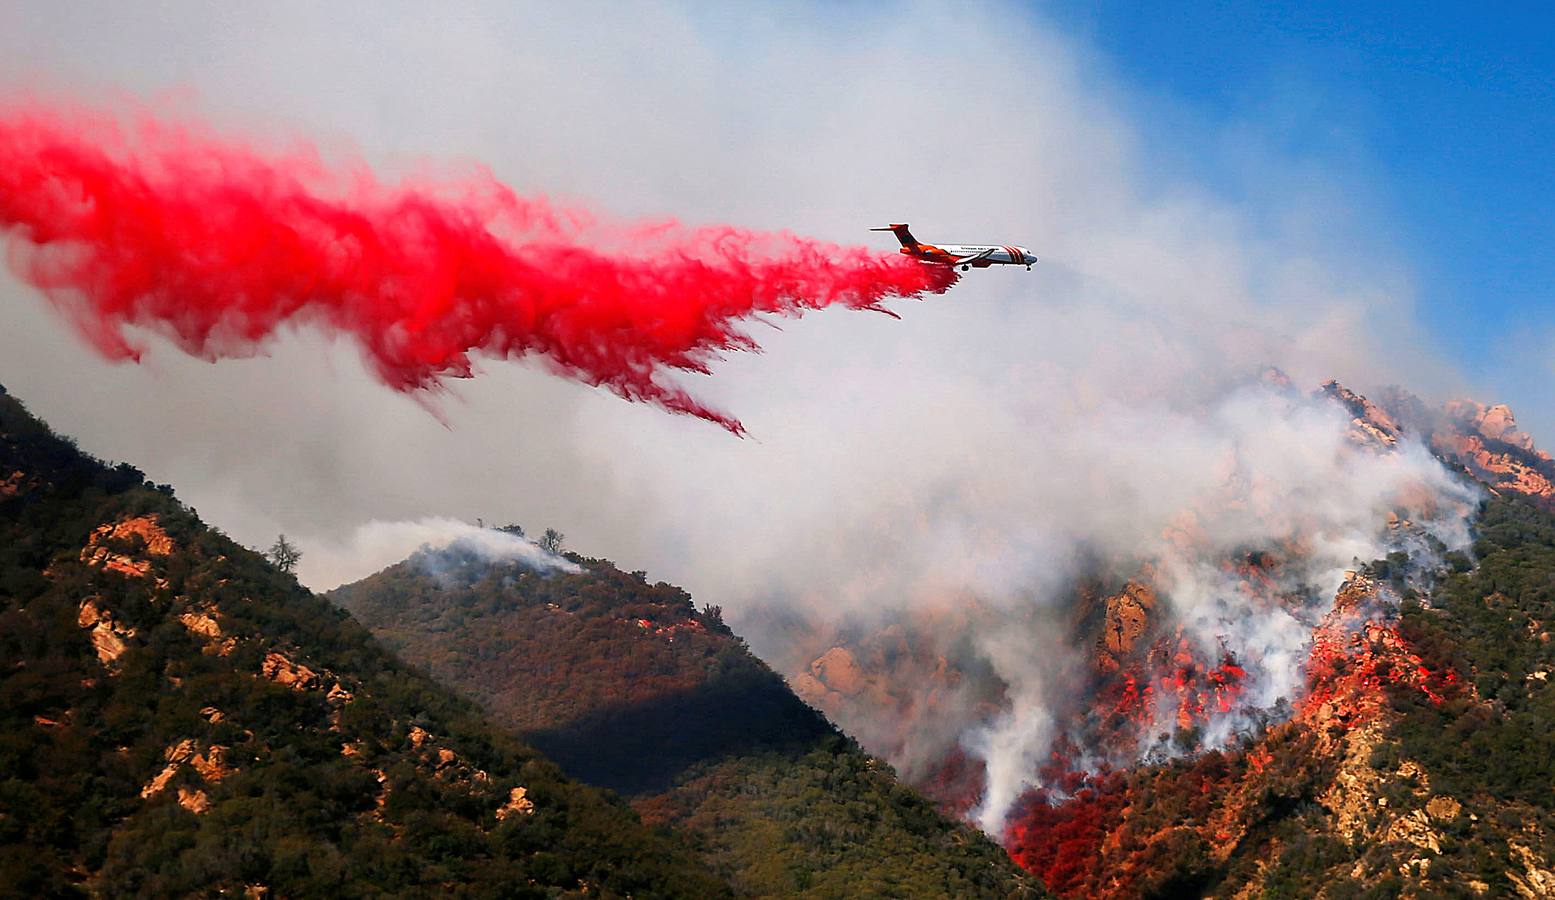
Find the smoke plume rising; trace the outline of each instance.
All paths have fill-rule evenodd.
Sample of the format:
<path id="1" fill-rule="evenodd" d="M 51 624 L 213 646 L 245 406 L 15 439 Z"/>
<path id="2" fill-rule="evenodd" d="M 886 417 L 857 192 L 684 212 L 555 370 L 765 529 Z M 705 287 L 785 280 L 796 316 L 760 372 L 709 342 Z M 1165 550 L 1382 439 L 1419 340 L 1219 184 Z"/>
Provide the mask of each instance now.
<path id="1" fill-rule="evenodd" d="M 448 517 L 428 517 L 409 521 L 372 521 L 359 526 L 347 538 L 322 544 L 309 551 L 310 563 L 336 573 L 341 583 L 358 580 L 416 554 L 423 565 L 436 566 L 438 550 L 476 556 L 490 563 L 517 563 L 536 571 L 576 573 L 581 570 L 576 564 L 519 535 L 500 530 L 482 527 Z"/>
<path id="2" fill-rule="evenodd" d="M 1055 751 L 1063 754 L 1059 775 L 1228 745 L 1302 699 L 1303 667 L 1314 628 L 1328 612 L 1348 568 L 1404 550 L 1428 566 L 1444 548 L 1464 548 L 1478 494 L 1432 457 L 1417 435 L 1373 437 L 1331 396 L 1299 392 L 1280 379 L 1228 381 L 1195 402 L 1148 397 L 1069 410 L 1037 440 L 1028 428 L 975 435 L 976 460 L 934 492 L 931 506 L 909 495 L 861 526 L 874 545 L 853 562 L 853 577 L 838 590 L 782 599 L 757 634 L 789 633 L 792 647 L 769 637 L 767 647 L 785 670 L 804 673 L 795 686 L 914 782 L 934 789 L 948 760 L 969 760 L 978 777 L 937 791 L 997 836 L 1012 805 L 1031 787 L 1051 787 Z M 798 573 L 830 564 L 819 539 Z M 1124 594 L 1130 584 L 1149 587 L 1141 602 Z"/>
<path id="3" fill-rule="evenodd" d="M 1415 569 L 1434 569 L 1445 549 L 1465 549 L 1480 492 L 1448 472 L 1413 434 L 1392 447 L 1363 443 L 1335 403 L 1251 388 L 1223 400 L 1198 438 L 1215 440 L 1204 458 L 1206 477 L 1181 492 L 1159 485 L 1182 505 L 1154 522 L 1157 535 L 1135 533 L 1132 548 L 1100 534 L 1075 534 L 1086 563 L 1069 571 L 1075 582 L 1090 581 L 1105 598 L 1066 585 L 1040 599 L 1054 608 L 1036 629 L 1027 617 L 996 613 L 979 629 L 978 646 L 1014 695 L 1008 708 L 961 733 L 959 743 L 987 764 L 987 782 L 974 817 L 988 832 L 1001 835 L 1008 809 L 1027 787 L 1054 787 L 1043 771 L 1062 749 L 1064 770 L 1086 771 L 1229 746 L 1303 701 L 1306 660 L 1314 629 L 1328 613 L 1347 570 L 1397 552 L 1410 553 Z M 1116 590 L 1141 582 L 1154 587 L 1155 607 L 1145 609 L 1132 637 Z M 1100 634 L 1073 627 L 1078 617 L 1104 615 Z"/>
<path id="4" fill-rule="evenodd" d="M 46 293 L 103 355 L 138 360 L 144 349 L 124 329 L 143 325 L 205 359 L 254 354 L 285 324 L 311 325 L 355 338 L 379 380 L 401 391 L 436 388 L 447 378 L 472 376 L 472 357 L 541 357 L 550 370 L 671 411 L 698 416 L 740 435 L 741 424 L 664 379 L 668 369 L 705 373 L 722 352 L 759 348 L 735 323 L 761 315 L 790 315 L 833 305 L 882 311 L 882 300 L 942 292 L 956 280 L 953 271 L 862 248 L 726 226 L 685 227 L 674 221 L 622 225 L 517 194 L 485 173 L 454 183 L 384 183 L 364 166 L 332 171 L 310 147 L 268 157 L 195 126 L 168 124 L 142 114 L 130 127 L 91 111 L 29 108 L 0 115 L 0 227 L 10 236 L 10 262 L 20 276 Z"/>

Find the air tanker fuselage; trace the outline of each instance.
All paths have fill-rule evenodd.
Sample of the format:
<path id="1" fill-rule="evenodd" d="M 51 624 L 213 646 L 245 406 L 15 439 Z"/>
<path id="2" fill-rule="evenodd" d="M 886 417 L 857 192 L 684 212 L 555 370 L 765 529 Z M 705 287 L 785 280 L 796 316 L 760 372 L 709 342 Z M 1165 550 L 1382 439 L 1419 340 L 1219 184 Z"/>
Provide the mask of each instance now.
<path id="1" fill-rule="evenodd" d="M 930 244 L 921 242 L 913 237 L 907 224 L 893 224 L 870 230 L 892 232 L 902 245 L 900 252 L 928 263 L 958 267 L 964 271 L 974 268 L 985 268 L 995 265 L 1025 265 L 1029 270 L 1038 258 L 1025 248 L 1017 245 L 994 245 Z"/>

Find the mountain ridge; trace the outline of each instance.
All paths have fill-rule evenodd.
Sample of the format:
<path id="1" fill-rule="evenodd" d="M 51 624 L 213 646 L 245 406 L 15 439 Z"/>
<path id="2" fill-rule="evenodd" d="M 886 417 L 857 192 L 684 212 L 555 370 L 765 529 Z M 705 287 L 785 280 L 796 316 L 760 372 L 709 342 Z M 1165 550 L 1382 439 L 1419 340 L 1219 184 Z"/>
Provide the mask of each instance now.
<path id="1" fill-rule="evenodd" d="M 664 824 L 687 836 L 743 894 L 762 896 L 1037 896 L 997 846 L 974 831 L 941 817 L 928 802 L 897 782 L 894 774 L 801 700 L 724 625 L 716 607 L 695 608 L 686 592 L 596 559 L 569 555 L 582 571 L 539 577 L 523 568 L 470 559 L 456 550 L 428 552 L 329 594 L 397 652 L 468 695 L 580 778 L 620 790 L 648 822 Z"/>

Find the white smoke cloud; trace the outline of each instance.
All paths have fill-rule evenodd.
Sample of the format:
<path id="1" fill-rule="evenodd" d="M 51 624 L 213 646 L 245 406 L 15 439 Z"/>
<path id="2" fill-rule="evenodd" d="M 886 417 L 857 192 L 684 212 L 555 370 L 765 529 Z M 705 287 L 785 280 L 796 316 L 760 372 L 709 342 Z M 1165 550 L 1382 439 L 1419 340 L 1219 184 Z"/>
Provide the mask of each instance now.
<path id="1" fill-rule="evenodd" d="M 893 477 L 896 462 L 888 461 L 875 479 L 846 456 L 838 463 L 854 483 L 827 496 L 847 511 L 808 531 L 776 532 L 786 540 L 743 548 L 746 554 L 770 552 L 749 592 L 789 608 L 801 596 L 816 620 L 854 620 L 864 630 L 973 601 L 980 612 L 961 623 L 939 614 L 927 620 L 948 645 L 969 632 L 976 657 L 1006 688 L 1004 712 L 982 724 L 927 714 L 906 724 L 907 730 L 937 733 L 942 751 L 959 743 L 987 763 L 988 788 L 977 817 L 993 834 L 1050 749 L 1056 711 L 1075 700 L 1090 647 L 1070 648 L 1070 622 L 1032 610 L 1074 604 L 1077 577 L 1135 577 L 1144 563 L 1201 657 L 1213 661 L 1227 647 L 1249 671 L 1244 702 L 1259 709 L 1297 697 L 1312 627 L 1326 610 L 1347 568 L 1387 555 L 1399 539 L 1386 526 L 1388 513 L 1401 509 L 1452 548 L 1467 545 L 1467 517 L 1479 498 L 1412 439 L 1389 451 L 1357 445 L 1348 414 L 1336 403 L 1227 377 L 1219 395 L 1185 396 L 1176 385 L 1134 385 L 1132 403 L 1102 396 L 1084 408 L 1062 393 L 1033 399 L 1000 394 L 1011 408 L 995 412 L 991 398 L 967 396 L 961 407 L 989 413 L 964 417 L 960 434 L 936 444 L 964 446 L 965 452 L 917 457 L 910 441 L 899 446 L 913 472 Z M 1312 598 L 1306 611 L 1252 600 L 1226 565 L 1252 549 L 1285 554 L 1277 593 Z M 895 710 L 878 709 L 882 721 L 843 721 L 862 735 L 891 735 Z M 1210 746 L 1226 743 L 1244 722 L 1223 717 L 1203 737 Z M 1170 733 L 1172 712 L 1163 708 L 1160 728 Z M 1023 400 L 1029 421 L 1015 418 Z"/>
<path id="2" fill-rule="evenodd" d="M 1229 650 L 1248 674 L 1233 714 L 1211 716 L 1197 746 L 1224 747 L 1253 725 L 1250 716 L 1299 697 L 1313 627 L 1327 610 L 1348 568 L 1409 544 L 1429 562 L 1435 553 L 1382 525 L 1388 512 L 1427 500 L 1432 508 L 1415 510 L 1425 528 L 1452 550 L 1468 546 L 1467 519 L 1480 498 L 1477 490 L 1454 479 L 1416 443 L 1395 452 L 1356 451 L 1334 407 L 1298 406 L 1281 414 L 1272 395 L 1255 401 L 1243 395 L 1229 402 L 1235 408 L 1251 401 L 1260 415 L 1244 420 L 1239 411 L 1192 437 L 1219 445 L 1205 449 L 1234 456 L 1233 475 L 1192 486 L 1204 490 L 1181 508 L 1195 515 L 1136 523 L 1166 528 L 1166 536 L 1153 542 L 1137 533 L 1085 532 L 1086 521 L 1064 523 L 1068 538 L 1115 553 L 1111 575 L 1116 580 L 1136 573 L 1140 559 L 1147 561 L 1170 613 L 1200 656 L 1212 663 Z M 986 789 L 974 817 L 989 833 L 1000 834 L 1009 810 L 1026 788 L 1044 786 L 1037 776 L 1060 730 L 1054 716 L 1089 714 L 1085 691 L 1091 646 L 1072 647 L 1062 619 L 1037 619 L 1006 610 L 978 623 L 979 651 L 1010 694 L 1002 712 L 991 720 L 962 731 L 958 741 L 986 763 Z M 1300 548 L 1279 571 L 1278 595 L 1313 598 L 1305 609 L 1259 601 L 1248 594 L 1243 575 L 1226 565 L 1249 549 Z M 1158 693 L 1151 731 L 1167 737 L 1174 731 L 1174 698 Z M 1070 761 L 1078 768 L 1131 762 L 1082 746 L 1082 758 Z M 1034 600 L 1075 609 L 1073 585 Z M 1107 575 L 1108 566 L 1091 563 L 1084 576 Z M 939 601 L 925 596 L 919 602 L 928 607 Z"/>
<path id="3" fill-rule="evenodd" d="M 418 552 L 451 549 L 475 555 L 489 562 L 516 562 L 538 571 L 581 572 L 581 567 L 521 536 L 445 517 L 430 517 L 411 521 L 373 521 L 357 527 L 345 540 L 318 542 L 309 549 L 301 563 L 308 581 L 322 589 L 356 581 L 403 560 Z"/>

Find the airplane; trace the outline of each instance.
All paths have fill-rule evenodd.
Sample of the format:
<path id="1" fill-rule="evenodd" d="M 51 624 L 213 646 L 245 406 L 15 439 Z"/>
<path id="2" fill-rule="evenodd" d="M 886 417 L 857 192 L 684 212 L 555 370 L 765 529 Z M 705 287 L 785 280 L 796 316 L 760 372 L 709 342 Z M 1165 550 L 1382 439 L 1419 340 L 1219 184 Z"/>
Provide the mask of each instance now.
<path id="1" fill-rule="evenodd" d="M 959 267 L 963 272 L 972 268 L 986 268 L 993 265 L 1025 265 L 1029 271 L 1038 258 L 1025 248 L 1012 245 L 935 245 L 918 242 L 912 235 L 907 224 L 892 224 L 887 226 L 869 229 L 873 231 L 888 231 L 893 233 L 902 245 L 900 252 L 927 263 Z"/>

